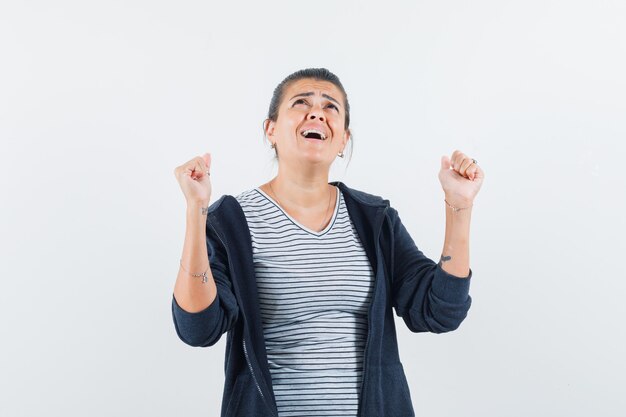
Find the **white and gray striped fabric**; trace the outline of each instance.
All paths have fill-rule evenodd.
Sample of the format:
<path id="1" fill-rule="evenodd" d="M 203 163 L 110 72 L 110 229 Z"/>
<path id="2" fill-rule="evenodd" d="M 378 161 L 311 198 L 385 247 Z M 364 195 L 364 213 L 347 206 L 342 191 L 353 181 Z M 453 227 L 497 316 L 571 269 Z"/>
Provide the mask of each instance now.
<path id="1" fill-rule="evenodd" d="M 300 224 L 283 210 L 271 197 L 258 188 L 242 192 L 236 198 L 244 211 L 251 234 L 254 262 L 268 362 L 280 417 L 313 416 L 356 416 L 362 377 L 363 356 L 367 332 L 367 314 L 373 286 L 373 272 L 356 230 L 349 217 L 341 191 L 335 186 L 338 194 L 332 218 L 325 230 L 316 232 Z"/>

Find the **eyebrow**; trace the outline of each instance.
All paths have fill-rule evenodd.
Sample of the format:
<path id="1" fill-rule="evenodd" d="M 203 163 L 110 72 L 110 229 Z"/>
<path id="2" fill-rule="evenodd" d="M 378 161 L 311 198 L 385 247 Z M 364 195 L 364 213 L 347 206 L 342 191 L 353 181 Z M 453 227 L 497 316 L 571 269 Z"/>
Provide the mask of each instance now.
<path id="1" fill-rule="evenodd" d="M 290 101 L 297 97 L 306 97 L 314 95 L 314 92 L 307 92 L 305 93 L 301 93 L 294 96 L 290 99 Z M 340 105 L 338 101 L 332 97 L 326 94 L 322 94 L 322 96 L 332 101 L 338 105 Z"/>

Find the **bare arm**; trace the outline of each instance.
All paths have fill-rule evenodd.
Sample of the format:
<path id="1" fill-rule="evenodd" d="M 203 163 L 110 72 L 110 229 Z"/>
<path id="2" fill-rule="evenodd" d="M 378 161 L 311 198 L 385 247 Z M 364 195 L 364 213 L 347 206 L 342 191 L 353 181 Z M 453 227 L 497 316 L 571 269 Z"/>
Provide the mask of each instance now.
<path id="1" fill-rule="evenodd" d="M 217 291 L 208 260 L 206 241 L 206 214 L 208 203 L 202 202 L 190 202 L 187 207 L 186 214 L 186 230 L 182 256 L 182 265 L 188 272 L 180 268 L 177 277 L 174 289 L 174 296 L 180 307 L 191 313 L 205 310 L 216 298 Z M 203 277 L 193 277 L 190 273 L 199 274 L 207 271 L 207 283 L 202 283 Z"/>
<path id="2" fill-rule="evenodd" d="M 443 270 L 450 274 L 460 278 L 466 278 L 469 274 L 469 238 L 471 215 L 472 206 L 455 212 L 453 209 L 446 204 L 446 221 L 445 238 L 441 258 L 439 262 Z"/>
<path id="3" fill-rule="evenodd" d="M 454 150 L 451 159 L 444 155 L 441 161 L 441 168 L 439 176 L 445 195 L 446 215 L 446 223 L 445 238 L 442 253 L 439 264 L 444 271 L 451 275 L 461 278 L 467 278 L 470 273 L 469 256 L 469 240 L 471 213 L 474 199 L 481 187 L 484 179 L 484 171 L 477 165 L 477 161 L 458 150 Z M 454 210 L 450 205 L 459 209 Z"/>
<path id="4" fill-rule="evenodd" d="M 207 246 L 206 228 L 208 208 L 211 193 L 210 174 L 210 154 L 206 153 L 201 157 L 196 157 L 174 169 L 174 174 L 181 187 L 187 203 L 186 216 L 186 229 L 181 263 L 174 288 L 174 297 L 179 306 L 187 312 L 192 313 L 199 312 L 207 308 L 215 300 L 217 293 L 215 282 L 209 264 Z M 203 283 L 203 277 L 195 277 L 191 274 L 200 274 L 206 271 L 207 280 Z"/>

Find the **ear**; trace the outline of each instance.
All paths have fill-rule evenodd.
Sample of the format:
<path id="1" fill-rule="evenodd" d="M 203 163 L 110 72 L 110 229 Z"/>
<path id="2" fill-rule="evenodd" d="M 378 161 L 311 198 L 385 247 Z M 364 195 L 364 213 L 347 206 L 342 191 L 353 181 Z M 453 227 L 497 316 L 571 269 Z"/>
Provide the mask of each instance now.
<path id="1" fill-rule="evenodd" d="M 351 139 L 352 135 L 350 129 L 347 129 L 344 133 L 343 144 L 344 148 L 346 147 L 349 140 Z"/>
<path id="2" fill-rule="evenodd" d="M 267 136 L 273 136 L 274 134 L 275 122 L 269 119 L 266 119 L 265 122 L 265 131 Z"/>

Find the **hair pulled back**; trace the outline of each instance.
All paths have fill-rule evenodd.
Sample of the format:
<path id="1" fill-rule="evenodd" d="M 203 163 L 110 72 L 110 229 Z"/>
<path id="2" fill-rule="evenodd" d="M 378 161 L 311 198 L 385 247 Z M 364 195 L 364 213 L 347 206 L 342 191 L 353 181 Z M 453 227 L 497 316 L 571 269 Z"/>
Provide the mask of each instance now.
<path id="1" fill-rule="evenodd" d="M 267 117 L 270 120 L 276 122 L 278 117 L 278 111 L 284 97 L 285 90 L 294 82 L 304 79 L 314 79 L 320 81 L 326 81 L 332 83 L 341 91 L 345 105 L 345 114 L 344 129 L 348 130 L 350 119 L 350 108 L 345 90 L 342 84 L 337 76 L 325 68 L 309 68 L 297 71 L 291 74 L 281 81 L 275 89 L 271 100 Z"/>
<path id="2" fill-rule="evenodd" d="M 344 129 L 349 131 L 350 115 L 350 108 L 346 92 L 341 82 L 337 76 L 325 68 L 307 68 L 295 72 L 289 75 L 278 84 L 273 93 L 268 112 L 267 117 L 264 122 L 264 129 L 268 121 L 276 122 L 278 117 L 279 108 L 284 98 L 285 90 L 293 83 L 302 79 L 313 79 L 319 81 L 326 81 L 331 83 L 337 87 L 341 92 L 343 96 L 344 106 L 345 110 Z M 350 140 L 352 143 L 352 134 L 351 136 Z"/>

